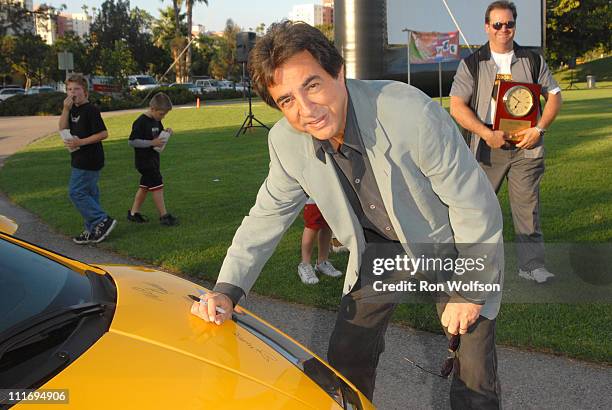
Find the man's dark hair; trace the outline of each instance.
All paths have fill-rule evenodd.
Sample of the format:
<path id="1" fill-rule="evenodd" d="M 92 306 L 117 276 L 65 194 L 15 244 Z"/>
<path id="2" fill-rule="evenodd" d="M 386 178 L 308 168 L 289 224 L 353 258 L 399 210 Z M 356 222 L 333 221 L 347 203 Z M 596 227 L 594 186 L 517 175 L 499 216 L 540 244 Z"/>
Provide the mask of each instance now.
<path id="1" fill-rule="evenodd" d="M 512 11 L 513 18 L 516 22 L 517 16 L 517 12 L 515 4 L 513 2 L 505 1 L 495 1 L 488 6 L 485 13 L 485 23 L 488 24 L 490 23 L 490 14 L 492 10 L 497 9 L 503 9 Z"/>
<path id="2" fill-rule="evenodd" d="M 268 86 L 274 85 L 274 72 L 290 58 L 303 51 L 308 51 L 327 73 L 336 79 L 345 61 L 331 42 L 317 29 L 303 22 L 294 22 L 285 20 L 278 23 L 273 23 L 262 38 L 258 39 L 249 56 L 249 71 L 253 87 L 263 100 L 271 107 L 279 109 L 268 91 Z"/>

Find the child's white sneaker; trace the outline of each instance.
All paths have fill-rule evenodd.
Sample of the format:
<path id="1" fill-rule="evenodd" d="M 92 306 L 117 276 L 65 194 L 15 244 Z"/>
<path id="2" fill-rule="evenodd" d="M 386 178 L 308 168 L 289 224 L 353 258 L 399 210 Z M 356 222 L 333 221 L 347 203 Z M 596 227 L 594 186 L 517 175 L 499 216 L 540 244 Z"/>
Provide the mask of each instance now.
<path id="1" fill-rule="evenodd" d="M 313 268 L 310 264 L 301 262 L 298 266 L 298 274 L 300 278 L 303 283 L 309 285 L 313 284 L 317 284 L 319 281 Z"/>
<path id="2" fill-rule="evenodd" d="M 342 272 L 338 271 L 329 261 L 324 261 L 324 262 L 317 264 L 315 268 L 316 270 L 317 271 L 331 277 L 337 277 L 342 276 Z"/>

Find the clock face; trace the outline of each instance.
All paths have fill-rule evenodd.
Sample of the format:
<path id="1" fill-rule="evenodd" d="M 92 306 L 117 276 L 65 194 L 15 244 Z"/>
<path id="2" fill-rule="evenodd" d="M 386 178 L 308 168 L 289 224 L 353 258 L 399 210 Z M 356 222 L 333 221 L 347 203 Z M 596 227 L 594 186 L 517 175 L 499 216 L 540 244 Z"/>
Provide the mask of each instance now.
<path id="1" fill-rule="evenodd" d="M 530 113 L 534 105 L 534 98 L 532 92 L 526 87 L 518 85 L 520 86 L 514 86 L 508 89 L 503 97 L 505 107 L 508 113 L 515 117 L 522 117 Z"/>

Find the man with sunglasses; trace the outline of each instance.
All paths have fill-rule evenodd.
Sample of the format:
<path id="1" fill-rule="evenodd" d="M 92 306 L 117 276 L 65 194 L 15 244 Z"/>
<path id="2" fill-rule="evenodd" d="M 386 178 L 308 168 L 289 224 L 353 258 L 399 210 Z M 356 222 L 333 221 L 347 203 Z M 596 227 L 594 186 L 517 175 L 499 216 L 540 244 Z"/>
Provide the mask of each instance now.
<path id="1" fill-rule="evenodd" d="M 505 177 L 508 181 L 509 196 L 516 236 L 519 270 L 519 276 L 542 284 L 554 276 L 545 268 L 543 236 L 540 224 L 539 205 L 539 187 L 544 171 L 544 155 L 543 136 L 559 112 L 562 102 L 559 86 L 553 78 L 543 58 L 539 54 L 520 47 L 515 41 L 517 12 L 514 3 L 506 1 L 495 1 L 488 6 L 485 15 L 485 29 L 489 41 L 473 54 L 460 62 L 451 90 L 450 113 L 466 131 L 470 147 L 497 194 Z M 508 143 L 509 133 L 493 129 L 495 115 L 497 87 L 501 80 L 541 84 L 542 95 L 547 101 L 544 110 L 540 112 L 536 126 L 516 133 L 522 140 L 515 145 Z"/>

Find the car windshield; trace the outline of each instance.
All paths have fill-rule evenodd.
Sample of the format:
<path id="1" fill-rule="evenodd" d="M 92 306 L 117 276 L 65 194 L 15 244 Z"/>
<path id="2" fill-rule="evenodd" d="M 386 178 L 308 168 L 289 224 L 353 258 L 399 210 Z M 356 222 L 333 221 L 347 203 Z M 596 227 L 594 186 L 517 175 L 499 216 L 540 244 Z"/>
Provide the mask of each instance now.
<path id="1" fill-rule="evenodd" d="M 140 85 L 147 85 L 156 84 L 155 79 L 149 76 L 144 76 L 142 77 L 136 77 L 137 83 Z"/>
<path id="2" fill-rule="evenodd" d="M 63 308 L 92 301 L 92 287 L 88 278 L 48 258 L 0 238 L 0 334 L 15 325 L 43 312 L 50 312 Z"/>

